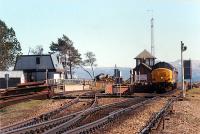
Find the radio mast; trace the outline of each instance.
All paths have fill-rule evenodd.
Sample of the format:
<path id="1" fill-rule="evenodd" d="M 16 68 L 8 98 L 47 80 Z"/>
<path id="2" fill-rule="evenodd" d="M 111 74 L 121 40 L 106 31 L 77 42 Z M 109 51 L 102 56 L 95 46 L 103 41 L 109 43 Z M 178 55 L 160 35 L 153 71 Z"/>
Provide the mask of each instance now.
<path id="1" fill-rule="evenodd" d="M 154 18 L 152 16 L 151 21 L 151 53 L 154 57 L 155 56 L 155 52 L 154 39 Z"/>

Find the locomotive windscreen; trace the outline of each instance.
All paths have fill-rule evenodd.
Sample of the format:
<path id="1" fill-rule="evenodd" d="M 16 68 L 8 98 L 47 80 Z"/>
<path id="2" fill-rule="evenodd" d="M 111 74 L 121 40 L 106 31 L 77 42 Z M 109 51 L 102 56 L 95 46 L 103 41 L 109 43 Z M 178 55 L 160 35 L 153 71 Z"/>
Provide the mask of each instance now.
<path id="1" fill-rule="evenodd" d="M 155 64 L 152 69 L 163 68 L 167 68 L 171 70 L 175 69 L 174 68 L 171 64 L 164 62 L 159 62 Z"/>

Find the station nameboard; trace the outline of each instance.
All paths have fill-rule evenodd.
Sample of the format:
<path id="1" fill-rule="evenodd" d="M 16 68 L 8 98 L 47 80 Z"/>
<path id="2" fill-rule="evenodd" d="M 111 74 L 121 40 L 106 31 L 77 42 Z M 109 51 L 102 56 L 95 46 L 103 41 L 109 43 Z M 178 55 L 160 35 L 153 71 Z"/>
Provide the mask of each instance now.
<path id="1" fill-rule="evenodd" d="M 185 60 L 183 61 L 184 65 L 184 78 L 187 79 L 192 79 L 192 65 L 191 60 Z"/>

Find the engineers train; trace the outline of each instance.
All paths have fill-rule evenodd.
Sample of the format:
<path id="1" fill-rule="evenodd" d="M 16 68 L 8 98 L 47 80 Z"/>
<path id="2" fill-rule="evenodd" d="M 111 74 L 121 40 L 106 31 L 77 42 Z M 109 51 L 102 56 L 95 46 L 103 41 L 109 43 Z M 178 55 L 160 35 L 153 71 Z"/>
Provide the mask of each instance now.
<path id="1" fill-rule="evenodd" d="M 151 76 L 152 78 L 152 85 L 154 90 L 159 93 L 169 91 L 167 90 L 172 90 L 176 88 L 177 86 L 178 77 L 178 73 L 177 69 L 170 64 L 165 62 L 159 62 L 155 64 L 152 68 Z"/>

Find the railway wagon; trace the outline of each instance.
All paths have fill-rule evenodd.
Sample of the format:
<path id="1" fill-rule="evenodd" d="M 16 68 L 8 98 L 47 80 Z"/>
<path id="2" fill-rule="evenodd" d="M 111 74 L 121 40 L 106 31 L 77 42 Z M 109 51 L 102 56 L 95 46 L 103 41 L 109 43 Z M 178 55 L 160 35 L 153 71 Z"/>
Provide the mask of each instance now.
<path id="1" fill-rule="evenodd" d="M 152 79 L 152 85 L 155 90 L 159 93 L 169 91 L 167 90 L 172 90 L 176 88 L 177 86 L 178 77 L 178 73 L 175 67 L 174 67 L 170 64 L 166 62 L 159 62 L 155 64 L 152 68 L 152 73 L 151 71 Z"/>

